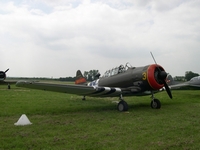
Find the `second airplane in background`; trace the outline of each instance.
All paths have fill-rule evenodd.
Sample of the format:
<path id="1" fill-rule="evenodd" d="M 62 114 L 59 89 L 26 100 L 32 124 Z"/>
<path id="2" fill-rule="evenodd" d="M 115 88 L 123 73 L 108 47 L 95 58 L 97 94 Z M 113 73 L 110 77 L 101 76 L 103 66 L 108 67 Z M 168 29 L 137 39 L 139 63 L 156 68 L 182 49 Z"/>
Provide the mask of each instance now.
<path id="1" fill-rule="evenodd" d="M 169 85 L 170 89 L 174 90 L 179 89 L 200 89 L 200 76 L 195 76 L 197 77 L 194 77 L 189 81 L 181 83 L 175 83 L 173 80 L 174 79 L 170 79 L 173 81 L 168 82 L 171 83 Z"/>

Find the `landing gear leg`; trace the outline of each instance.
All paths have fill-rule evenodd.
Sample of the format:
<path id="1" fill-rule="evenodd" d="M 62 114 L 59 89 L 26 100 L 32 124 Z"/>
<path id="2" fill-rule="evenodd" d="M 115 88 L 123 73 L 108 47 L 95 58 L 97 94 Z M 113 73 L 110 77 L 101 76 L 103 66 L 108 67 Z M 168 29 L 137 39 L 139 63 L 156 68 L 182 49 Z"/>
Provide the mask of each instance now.
<path id="1" fill-rule="evenodd" d="M 86 100 L 85 96 L 83 96 L 82 100 Z"/>
<path id="2" fill-rule="evenodd" d="M 128 111 L 128 105 L 124 100 L 121 94 L 119 100 L 120 98 L 120 101 L 117 106 L 117 108 L 120 112 L 124 111 Z"/>
<path id="3" fill-rule="evenodd" d="M 152 92 L 151 91 L 152 95 L 151 108 L 154 109 L 160 109 L 161 107 L 161 102 L 157 99 L 154 98 L 154 93 Z"/>
<path id="4" fill-rule="evenodd" d="M 11 89 L 9 82 L 8 84 L 8 89 Z"/>

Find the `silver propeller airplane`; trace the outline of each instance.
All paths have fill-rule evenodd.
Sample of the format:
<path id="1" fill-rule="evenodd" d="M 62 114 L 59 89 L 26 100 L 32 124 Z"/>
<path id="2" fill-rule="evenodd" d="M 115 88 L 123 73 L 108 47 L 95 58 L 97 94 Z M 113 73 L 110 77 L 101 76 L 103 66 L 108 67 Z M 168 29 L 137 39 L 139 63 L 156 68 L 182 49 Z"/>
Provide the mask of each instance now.
<path id="1" fill-rule="evenodd" d="M 185 87 L 193 87 L 199 89 L 200 87 L 200 76 L 195 76 L 197 77 L 194 77 L 189 81 L 177 84 L 174 84 L 172 80 L 171 85 L 169 85 L 170 89 L 173 90 L 177 89 L 181 89 Z"/>

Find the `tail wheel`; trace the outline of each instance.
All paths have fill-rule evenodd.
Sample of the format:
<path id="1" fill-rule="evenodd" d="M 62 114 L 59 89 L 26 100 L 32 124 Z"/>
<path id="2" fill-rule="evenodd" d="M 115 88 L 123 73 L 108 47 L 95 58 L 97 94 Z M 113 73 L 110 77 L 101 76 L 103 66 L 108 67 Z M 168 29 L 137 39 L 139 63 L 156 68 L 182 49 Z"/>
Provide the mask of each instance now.
<path id="1" fill-rule="evenodd" d="M 117 107 L 120 112 L 125 111 L 129 110 L 128 109 L 128 104 L 123 100 L 121 100 L 118 104 L 118 106 Z"/>
<path id="2" fill-rule="evenodd" d="M 159 100 L 157 99 L 155 99 L 151 101 L 151 107 L 154 109 L 160 109 L 161 108 L 161 104 Z"/>

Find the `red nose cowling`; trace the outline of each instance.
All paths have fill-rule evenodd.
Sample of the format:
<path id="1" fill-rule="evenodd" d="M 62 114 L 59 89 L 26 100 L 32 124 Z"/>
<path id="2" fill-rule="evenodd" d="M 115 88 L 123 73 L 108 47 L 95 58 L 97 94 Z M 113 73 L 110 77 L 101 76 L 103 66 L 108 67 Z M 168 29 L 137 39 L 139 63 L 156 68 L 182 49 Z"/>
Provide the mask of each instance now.
<path id="1" fill-rule="evenodd" d="M 153 64 L 149 66 L 147 70 L 147 76 L 148 82 L 152 89 L 157 90 L 162 89 L 160 88 L 164 87 L 164 83 L 162 81 L 163 77 L 165 81 L 166 78 L 165 75 L 161 77 L 159 74 L 159 72 L 164 72 L 166 75 L 165 71 L 162 66 L 155 64 Z"/>

